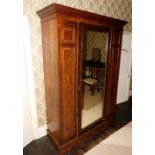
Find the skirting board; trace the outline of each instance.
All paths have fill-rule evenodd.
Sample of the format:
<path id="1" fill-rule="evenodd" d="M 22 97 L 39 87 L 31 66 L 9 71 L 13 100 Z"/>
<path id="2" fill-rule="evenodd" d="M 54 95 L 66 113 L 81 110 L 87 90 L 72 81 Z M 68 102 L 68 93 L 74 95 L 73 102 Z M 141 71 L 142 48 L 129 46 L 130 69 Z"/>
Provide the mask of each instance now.
<path id="1" fill-rule="evenodd" d="M 45 125 L 36 129 L 37 130 L 35 134 L 35 139 L 38 139 L 46 135 L 47 135 L 47 125 Z"/>

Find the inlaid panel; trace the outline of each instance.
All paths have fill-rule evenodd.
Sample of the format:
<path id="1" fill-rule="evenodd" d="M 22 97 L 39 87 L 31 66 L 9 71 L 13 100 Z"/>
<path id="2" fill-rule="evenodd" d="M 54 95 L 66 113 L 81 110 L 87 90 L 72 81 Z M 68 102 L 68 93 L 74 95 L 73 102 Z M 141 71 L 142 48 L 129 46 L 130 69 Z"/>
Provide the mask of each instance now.
<path id="1" fill-rule="evenodd" d="M 76 82 L 75 78 L 76 74 L 76 57 L 75 48 L 73 47 L 61 47 L 60 53 L 61 57 L 61 63 L 62 61 L 61 67 L 62 75 L 61 79 L 62 97 L 62 135 L 62 141 L 64 141 L 74 136 L 76 132 L 76 94 Z"/>
<path id="2" fill-rule="evenodd" d="M 62 27 L 61 36 L 62 36 L 61 39 L 61 43 L 66 43 L 73 44 L 75 41 L 75 28 L 73 27 L 64 27 L 63 29 Z"/>

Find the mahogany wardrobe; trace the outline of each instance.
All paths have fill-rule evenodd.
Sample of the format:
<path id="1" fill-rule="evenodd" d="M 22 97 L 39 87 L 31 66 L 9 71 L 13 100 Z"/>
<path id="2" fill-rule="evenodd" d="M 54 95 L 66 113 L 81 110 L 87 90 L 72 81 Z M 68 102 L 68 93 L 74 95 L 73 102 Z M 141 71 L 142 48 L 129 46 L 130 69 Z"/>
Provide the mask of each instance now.
<path id="1" fill-rule="evenodd" d="M 41 20 L 43 56 L 45 87 L 46 103 L 47 113 L 48 133 L 53 143 L 61 155 L 73 147 L 90 137 L 103 128 L 114 125 L 115 121 L 115 111 L 118 81 L 122 39 L 123 27 L 127 22 L 120 20 L 88 12 L 53 3 L 50 5 L 38 11 L 37 13 Z"/>

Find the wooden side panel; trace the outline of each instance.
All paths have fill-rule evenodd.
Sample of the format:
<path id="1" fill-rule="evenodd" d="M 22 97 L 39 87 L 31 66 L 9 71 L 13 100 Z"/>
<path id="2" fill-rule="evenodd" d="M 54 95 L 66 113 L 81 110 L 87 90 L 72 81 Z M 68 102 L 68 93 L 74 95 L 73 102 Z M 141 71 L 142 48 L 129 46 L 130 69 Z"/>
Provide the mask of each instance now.
<path id="1" fill-rule="evenodd" d="M 45 89 L 46 101 L 47 119 L 48 129 L 52 134 L 55 140 L 55 141 L 59 141 L 60 134 L 59 131 L 59 126 L 60 128 L 59 122 L 60 124 L 59 117 L 60 113 L 59 112 L 59 85 L 58 66 L 58 53 L 56 41 L 57 41 L 56 26 L 56 21 L 57 20 L 53 19 L 52 20 L 44 22 L 43 21 L 41 25 L 42 27 L 42 32 L 43 56 L 44 71 Z"/>
<path id="2" fill-rule="evenodd" d="M 62 68 L 62 93 L 63 91 L 62 100 L 63 104 L 62 105 L 62 117 L 63 121 L 62 128 L 62 141 L 64 141 L 71 137 L 75 136 L 76 128 L 76 119 L 75 121 L 76 115 L 76 104 L 75 97 L 76 99 L 75 83 L 75 72 L 76 68 L 75 63 L 75 48 L 73 47 L 63 47 L 61 48 L 61 52 Z"/>
<path id="3" fill-rule="evenodd" d="M 108 98 L 107 96 L 108 101 L 107 101 L 108 103 L 105 110 L 107 118 L 108 117 L 113 117 L 115 113 L 116 101 L 117 92 L 118 78 L 119 74 L 120 60 L 121 44 L 122 40 L 122 29 L 113 29 L 112 34 L 111 50 L 108 60 L 109 58 L 109 66 L 108 73 L 109 75 L 107 80 L 108 84 L 107 93 L 106 91 Z"/>
<path id="4" fill-rule="evenodd" d="M 76 136 L 77 124 L 76 108 L 76 94 L 77 88 L 76 90 L 77 76 L 77 68 L 76 70 L 77 64 L 77 60 L 76 41 L 76 27 L 74 26 L 62 26 L 60 32 L 61 37 L 60 38 L 60 53 L 61 81 L 61 128 L 61 137 L 62 143 L 67 141 L 71 139 Z"/>

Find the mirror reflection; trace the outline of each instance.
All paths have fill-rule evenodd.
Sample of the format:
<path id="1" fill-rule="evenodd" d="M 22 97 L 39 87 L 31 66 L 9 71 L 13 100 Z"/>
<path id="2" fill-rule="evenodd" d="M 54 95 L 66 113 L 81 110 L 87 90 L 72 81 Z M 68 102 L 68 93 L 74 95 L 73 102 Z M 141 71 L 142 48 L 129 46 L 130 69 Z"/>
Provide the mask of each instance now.
<path id="1" fill-rule="evenodd" d="M 103 116 L 104 97 L 105 79 L 105 73 L 106 61 L 108 46 L 108 33 L 104 32 L 99 32 L 87 30 L 86 32 L 85 45 L 83 52 L 83 64 L 82 85 L 83 99 L 81 115 L 81 127 L 82 129 L 87 127 L 100 120 L 100 119 L 104 119 Z"/>

